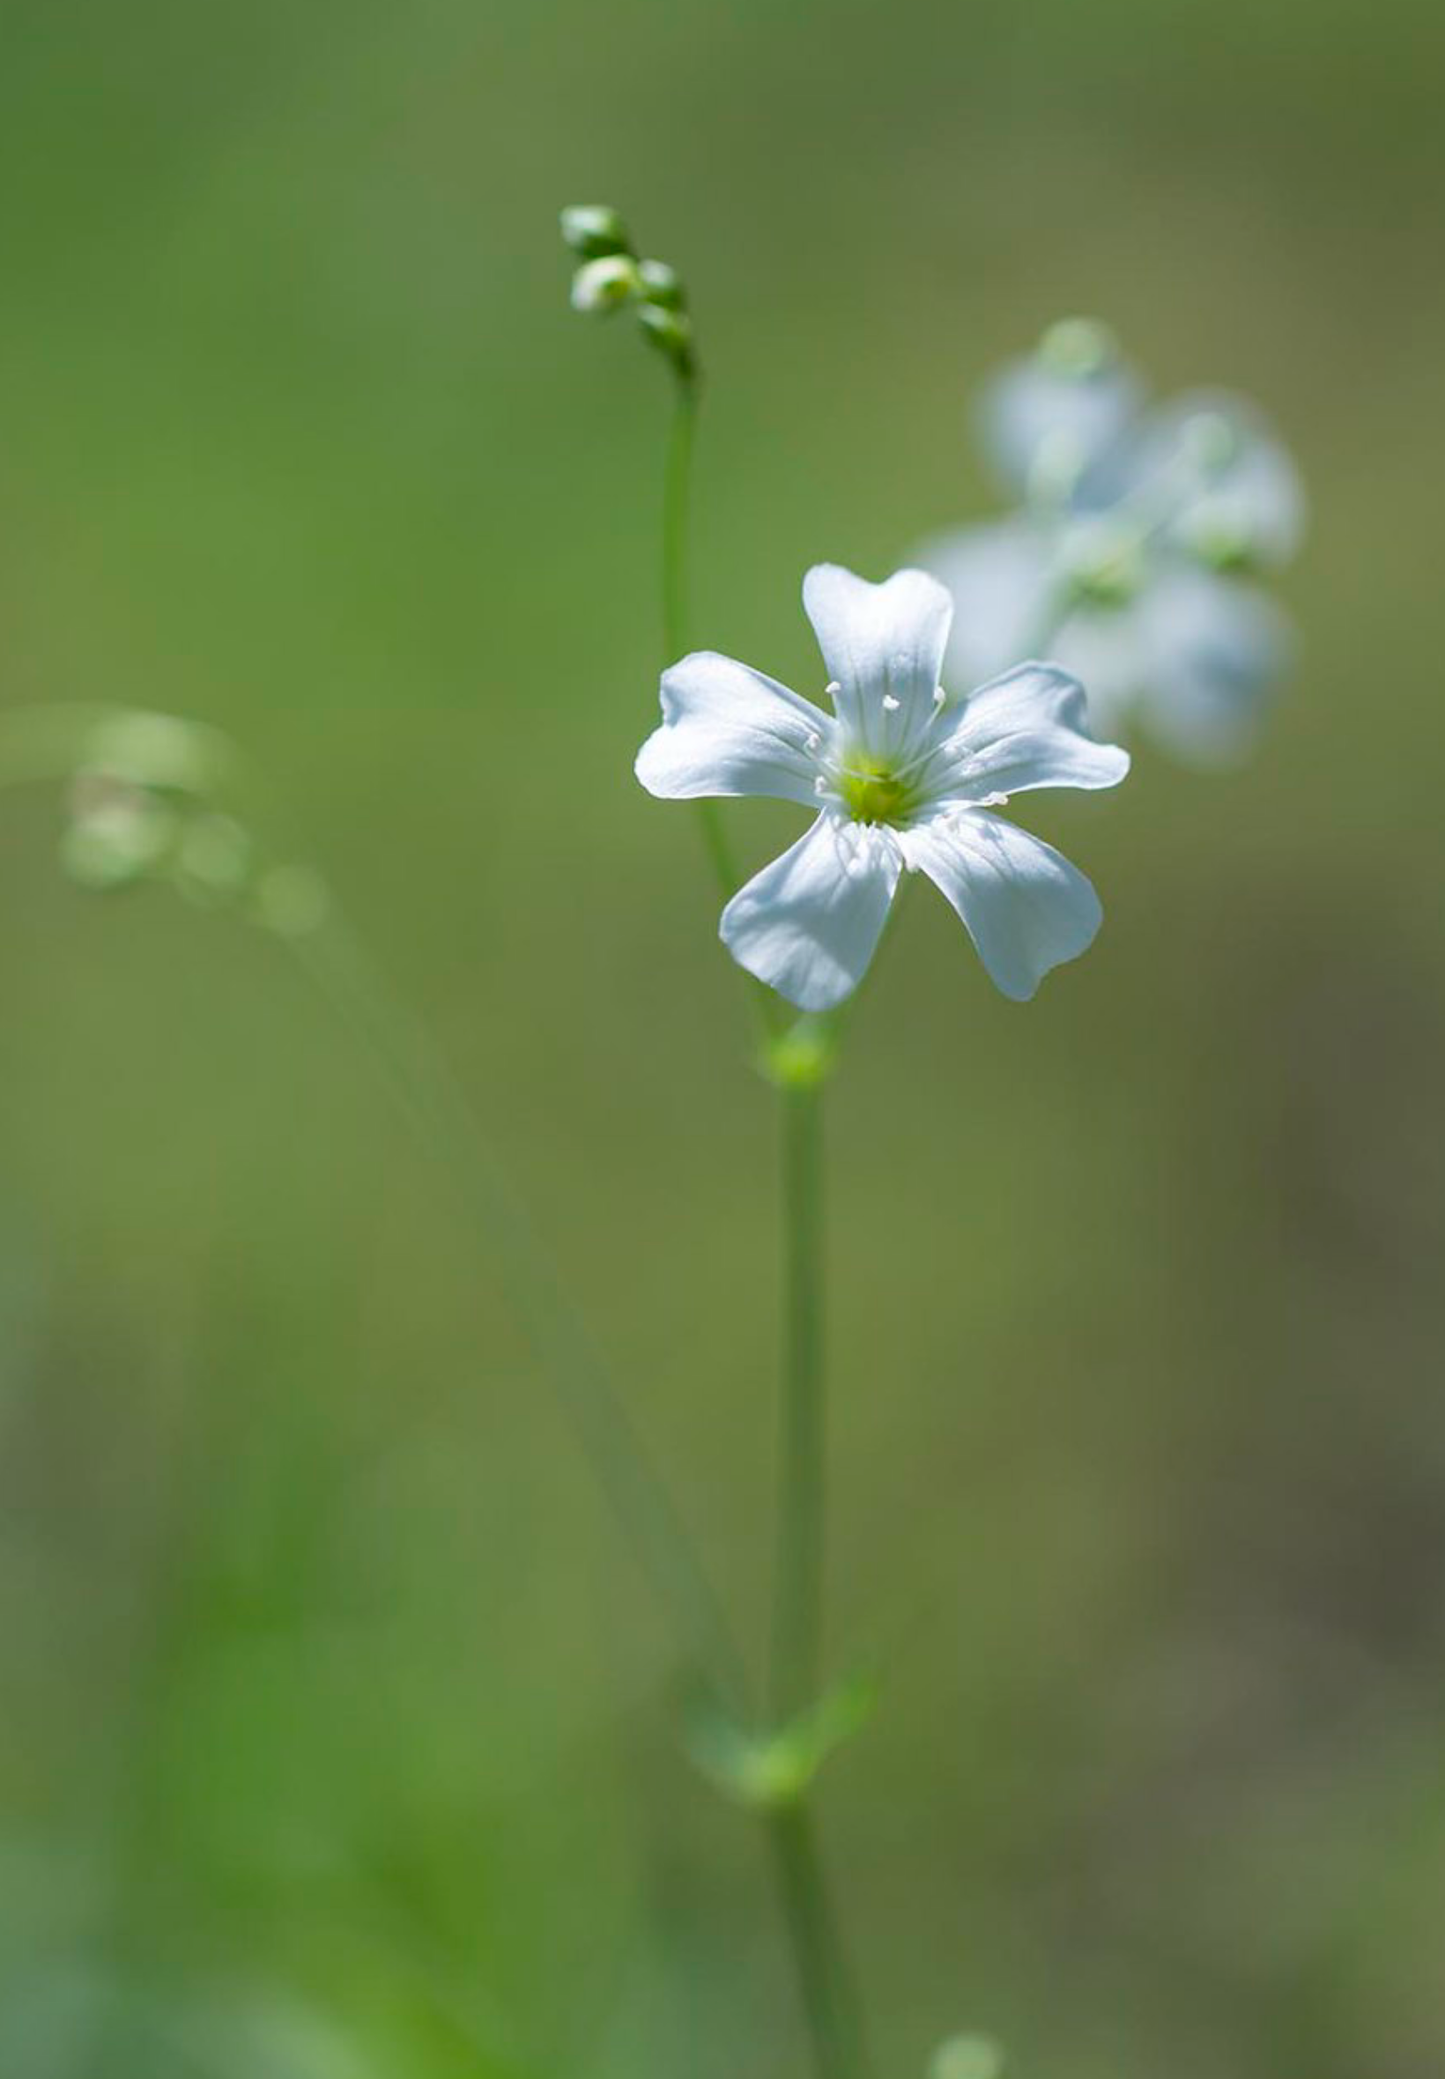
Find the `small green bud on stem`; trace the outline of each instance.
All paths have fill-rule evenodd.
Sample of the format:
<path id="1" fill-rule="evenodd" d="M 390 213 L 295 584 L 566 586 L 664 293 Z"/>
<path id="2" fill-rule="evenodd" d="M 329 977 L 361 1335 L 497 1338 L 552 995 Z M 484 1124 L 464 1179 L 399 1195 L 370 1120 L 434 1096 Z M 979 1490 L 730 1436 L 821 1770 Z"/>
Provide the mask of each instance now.
<path id="1" fill-rule="evenodd" d="M 961 2035 L 949 2039 L 938 2047 L 929 2063 L 928 2079 L 1002 2079 L 1005 2061 L 1000 2047 L 989 2038 L 975 2035 Z"/>
<path id="2" fill-rule="evenodd" d="M 578 205 L 563 209 L 560 218 L 562 237 L 569 249 L 585 260 L 631 253 L 631 244 L 621 218 L 613 208 L 601 205 Z"/>
<path id="3" fill-rule="evenodd" d="M 605 205 L 571 206 L 560 213 L 563 242 L 580 260 L 571 284 L 571 307 L 584 314 L 606 314 L 631 304 L 646 339 L 669 362 L 682 383 L 693 384 L 699 372 L 685 286 L 674 268 L 662 260 L 638 258 L 618 212 Z"/>
<path id="4" fill-rule="evenodd" d="M 606 314 L 638 299 L 643 288 L 636 263 L 626 256 L 613 255 L 589 260 L 575 272 L 571 289 L 571 304 L 574 309 L 585 314 Z"/>
<path id="5" fill-rule="evenodd" d="M 1058 322 L 1045 333 L 1038 348 L 1038 359 L 1052 374 L 1083 381 L 1097 375 L 1117 359 L 1118 350 L 1113 334 L 1098 320 L 1075 317 Z"/>
<path id="6" fill-rule="evenodd" d="M 646 302 L 666 310 L 681 311 L 686 307 L 686 294 L 680 278 L 672 267 L 662 261 L 647 259 L 640 262 L 639 271 Z"/>
<path id="7" fill-rule="evenodd" d="M 638 319 L 646 337 L 670 362 L 679 376 L 690 379 L 696 371 L 691 320 L 684 313 L 645 301 L 638 310 Z"/>

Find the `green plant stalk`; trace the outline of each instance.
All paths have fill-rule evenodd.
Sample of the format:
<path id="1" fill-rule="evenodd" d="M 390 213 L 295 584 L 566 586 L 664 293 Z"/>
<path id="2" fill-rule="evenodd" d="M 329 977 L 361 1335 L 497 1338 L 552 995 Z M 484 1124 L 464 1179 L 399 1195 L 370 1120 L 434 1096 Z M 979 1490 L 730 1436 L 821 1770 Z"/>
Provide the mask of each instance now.
<path id="1" fill-rule="evenodd" d="M 775 1723 L 784 1723 L 817 1700 L 826 1522 L 826 1407 L 824 1370 L 823 1163 L 823 1081 L 811 1078 L 781 1088 L 783 1244 L 783 1382 L 779 1413 L 779 1492 L 773 1637 L 769 1697 Z"/>
<path id="2" fill-rule="evenodd" d="M 826 1064 L 814 1075 L 778 1078 L 783 1122 L 784 1281 L 784 1383 L 780 1416 L 780 1487 L 769 1706 L 775 1725 L 815 1703 L 821 1642 L 826 1486 L 825 1382 L 823 1344 L 823 1261 L 822 1103 Z M 864 2071 L 862 2033 L 805 1791 L 765 1811 L 763 1820 L 819 2079 L 853 2079 Z M 686 652 L 688 521 L 700 383 L 694 372 L 677 375 L 664 486 L 662 553 L 664 669 Z M 740 881 L 717 801 L 697 803 L 705 850 L 724 898 L 733 894 Z M 764 1042 L 784 1043 L 792 1024 L 775 993 L 754 983 L 752 991 Z"/>
<path id="3" fill-rule="evenodd" d="M 779 1806 L 767 1818 L 769 1842 L 809 2031 L 816 2079 L 860 2079 L 866 2068 L 856 1996 L 844 1964 L 841 1942 L 831 1908 L 810 1809 L 802 1799 Z"/>
<path id="4" fill-rule="evenodd" d="M 500 1282 L 562 1406 L 603 1495 L 664 1607 L 670 1611 L 692 1674 L 731 1712 L 745 1717 L 750 1689 L 744 1663 L 719 1599 L 663 1481 L 630 1420 L 608 1371 L 560 1287 L 548 1255 L 511 1188 L 471 1108 L 421 1019 L 392 995 L 361 941 L 334 911 L 318 929 L 285 940 L 301 964 L 369 1048 L 401 1112 L 439 1172 L 448 1176 L 498 1268 Z M 0 785 L 64 779 L 72 773 L 95 729 L 127 711 L 109 704 L 22 708 L 0 713 Z M 242 760 L 231 755 L 231 780 L 260 808 L 263 790 Z"/>
<path id="5" fill-rule="evenodd" d="M 718 1597 L 664 1483 L 625 1410 L 609 1372 L 558 1283 L 548 1256 L 478 1126 L 475 1116 L 421 1021 L 390 995 L 360 941 L 334 916 L 317 931 L 288 941 L 306 969 L 367 1042 L 400 1108 L 431 1160 L 449 1177 L 498 1267 L 499 1277 L 610 1509 L 663 1606 L 669 1610 L 695 1676 L 731 1711 L 746 1712 L 749 1687 L 745 1666 Z"/>
<path id="6" fill-rule="evenodd" d="M 778 1516 L 769 1702 L 774 1725 L 784 1725 L 816 1704 L 819 1692 L 826 1550 L 827 1446 L 824 1320 L 824 1095 L 831 1056 L 823 1055 L 812 1072 L 780 1081 L 783 1227 L 783 1372 L 780 1402 Z M 866 2069 L 862 2020 L 819 1851 L 807 1787 L 766 1811 L 765 1824 L 818 2079 L 857 2079 Z"/>
<path id="7" fill-rule="evenodd" d="M 686 652 L 688 585 L 687 553 L 692 471 L 700 397 L 700 377 L 695 373 L 677 372 L 664 476 L 662 528 L 662 603 L 663 669 L 677 662 Z M 719 804 L 709 798 L 695 803 L 705 852 L 723 897 L 728 899 L 740 883 Z"/>

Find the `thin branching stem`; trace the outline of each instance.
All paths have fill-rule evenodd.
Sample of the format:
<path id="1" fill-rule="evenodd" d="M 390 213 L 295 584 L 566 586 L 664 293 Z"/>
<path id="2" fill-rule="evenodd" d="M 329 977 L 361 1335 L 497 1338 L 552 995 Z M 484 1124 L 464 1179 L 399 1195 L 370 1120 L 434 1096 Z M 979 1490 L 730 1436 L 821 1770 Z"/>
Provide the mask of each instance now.
<path id="1" fill-rule="evenodd" d="M 784 1310 L 783 1373 L 779 1427 L 779 1495 L 770 1699 L 775 1721 L 783 1723 L 815 1700 L 818 1680 L 826 1518 L 826 1410 L 824 1368 L 823 1163 L 823 1082 L 809 1080 L 781 1089 Z"/>
<path id="2" fill-rule="evenodd" d="M 864 2079 L 867 2065 L 860 2011 L 832 1909 L 810 1808 L 800 1800 L 779 1807 L 767 1819 L 769 1842 L 805 2013 L 816 2079 Z"/>
<path id="3" fill-rule="evenodd" d="M 661 594 L 664 669 L 680 660 L 687 648 L 689 571 L 688 550 L 692 471 L 700 400 L 700 380 L 695 372 L 676 374 L 663 489 Z M 705 798 L 695 804 L 705 852 L 724 900 L 738 888 L 739 878 L 719 803 Z"/>
<path id="4" fill-rule="evenodd" d="M 669 1610 L 693 1673 L 731 1711 L 745 1711 L 748 1690 L 745 1667 L 722 1606 L 668 1490 L 630 1419 L 608 1369 L 562 1289 L 545 1248 L 424 1023 L 390 993 L 362 943 L 335 915 L 318 930 L 290 941 L 304 966 L 367 1042 L 404 1115 L 431 1159 L 449 1175 L 485 1246 L 607 1503 L 664 1607 Z"/>

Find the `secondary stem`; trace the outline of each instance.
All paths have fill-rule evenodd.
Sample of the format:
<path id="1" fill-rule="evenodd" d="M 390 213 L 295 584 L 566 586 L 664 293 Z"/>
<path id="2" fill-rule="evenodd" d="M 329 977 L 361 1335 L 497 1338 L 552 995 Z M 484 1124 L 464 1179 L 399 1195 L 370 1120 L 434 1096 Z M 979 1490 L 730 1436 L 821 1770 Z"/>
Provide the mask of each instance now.
<path id="1" fill-rule="evenodd" d="M 823 1086 L 811 1080 L 781 1090 L 784 1281 L 784 1357 L 779 1440 L 779 1499 L 770 1696 L 775 1719 L 782 1722 L 815 1700 L 819 1655 L 826 1512 L 826 1416 L 823 1331 Z"/>
<path id="2" fill-rule="evenodd" d="M 388 992 L 360 942 L 335 918 L 314 933 L 289 941 L 304 965 L 369 1044 L 401 1108 L 430 1157 L 453 1178 L 460 1199 L 475 1223 L 605 1498 L 662 1603 L 670 1610 L 694 1671 L 729 1709 L 744 1708 L 748 1689 L 745 1670 L 724 1612 L 667 1489 L 624 1408 L 608 1370 L 560 1288 L 547 1254 L 507 1181 L 466 1100 L 422 1023 Z"/>
<path id="3" fill-rule="evenodd" d="M 689 513 L 692 469 L 701 386 L 697 374 L 677 374 L 664 480 L 662 535 L 662 620 L 664 669 L 677 662 L 687 650 Z M 740 883 L 718 802 L 704 798 L 695 804 L 705 851 L 722 895 L 729 898 Z"/>
<path id="4" fill-rule="evenodd" d="M 781 1724 L 816 1701 L 821 1627 L 826 1482 L 823 1330 L 822 1074 L 782 1083 L 785 1319 L 785 1351 L 774 1623 L 769 1701 L 774 1723 Z M 765 1823 L 819 2079 L 859 2079 L 863 2066 L 860 2028 L 818 1852 L 811 1810 L 802 1795 L 766 1813 Z M 699 397 L 696 374 L 678 374 L 666 467 L 662 535 L 664 669 L 686 650 L 688 506 Z M 730 898 L 740 881 L 717 802 L 702 799 L 697 805 L 704 846 L 722 894 Z M 754 993 L 764 1039 L 780 1040 L 788 1023 L 776 998 L 759 984 Z"/>
<path id="5" fill-rule="evenodd" d="M 774 1617 L 769 1698 L 774 1724 L 782 1726 L 817 1703 L 822 1629 L 826 1512 L 826 1390 L 824 1348 L 823 1096 L 826 1068 L 781 1084 L 784 1259 L 784 1356 L 780 1419 L 780 1462 Z M 812 1810 L 805 1790 L 766 1813 L 767 1831 L 818 2079 L 854 2079 L 865 2069 L 860 2017 L 819 1853 Z"/>
<path id="6" fill-rule="evenodd" d="M 819 2079 L 858 2079 L 864 2068 L 854 1995 L 844 1967 L 838 1933 L 830 1907 L 811 1814 L 802 1801 L 780 1807 L 768 1819 L 769 1838 L 808 2023 L 814 2066 Z"/>

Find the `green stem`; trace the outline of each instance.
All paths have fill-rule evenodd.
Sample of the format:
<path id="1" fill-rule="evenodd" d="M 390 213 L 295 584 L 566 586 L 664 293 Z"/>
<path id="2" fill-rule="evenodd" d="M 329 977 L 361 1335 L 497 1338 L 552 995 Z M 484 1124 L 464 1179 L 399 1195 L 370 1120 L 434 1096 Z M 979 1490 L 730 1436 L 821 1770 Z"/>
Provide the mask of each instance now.
<path id="1" fill-rule="evenodd" d="M 520 1206 L 469 1104 L 422 1021 L 392 995 L 359 938 L 333 913 L 319 928 L 285 941 L 337 1010 L 367 1043 L 404 1117 L 439 1170 L 448 1174 L 479 1232 L 607 1502 L 663 1605 L 669 1609 L 695 1673 L 734 1714 L 745 1715 L 750 1683 L 725 1614 L 685 1527 L 577 1313 L 565 1299 L 547 1252 Z M 0 714 L 0 785 L 62 777 L 72 773 L 98 727 L 124 720 L 128 711 L 107 704 L 15 709 Z M 256 779 L 223 738 L 196 725 L 186 724 L 206 744 L 216 766 L 247 796 L 259 793 Z"/>
<path id="2" fill-rule="evenodd" d="M 669 1609 L 695 1673 L 727 1708 L 745 1710 L 749 1682 L 726 1616 L 668 1491 L 624 1408 L 609 1372 L 560 1288 L 546 1251 L 516 1198 L 469 1105 L 420 1020 L 389 994 L 361 943 L 334 917 L 319 929 L 289 942 L 304 966 L 368 1043 L 402 1111 L 431 1159 L 450 1177 L 476 1226 L 612 1513 L 663 1605 Z"/>
<path id="3" fill-rule="evenodd" d="M 664 664 L 676 662 L 686 649 L 688 586 L 687 550 L 692 468 L 700 399 L 700 385 L 698 377 L 680 374 L 676 378 L 665 473 L 662 536 L 662 599 Z"/>
<path id="4" fill-rule="evenodd" d="M 770 1697 L 774 1717 L 780 1724 L 816 1699 L 819 1658 L 826 1514 L 826 1414 L 823 1335 L 823 1082 L 819 1079 L 784 1085 L 781 1091 L 784 1279 L 784 1359 L 779 1442 L 779 1496 Z"/>
<path id="5" fill-rule="evenodd" d="M 768 1835 L 808 2028 L 816 2079 L 861 2079 L 866 2063 L 856 1999 L 846 1967 L 824 1875 L 811 1814 L 802 1800 L 780 1807 L 767 1817 Z"/>
<path id="6" fill-rule="evenodd" d="M 662 621 L 664 670 L 678 661 L 687 651 L 688 603 L 688 550 L 691 480 L 700 398 L 700 378 L 694 373 L 677 373 L 665 471 L 662 526 Z M 739 877 L 718 802 L 704 798 L 695 804 L 705 851 L 723 898 L 729 898 L 739 885 Z"/>
<path id="7" fill-rule="evenodd" d="M 824 1335 L 823 1100 L 827 1062 L 820 1057 L 813 1072 L 781 1083 L 784 1256 L 784 1349 L 775 1594 L 769 1700 L 774 1725 L 783 1725 L 816 1703 L 820 1671 L 826 1530 L 826 1393 Z M 815 1824 L 806 1791 L 767 1813 L 766 1824 L 818 2079 L 853 2079 L 865 2069 L 859 2015 L 816 1841 Z"/>
<path id="8" fill-rule="evenodd" d="M 1049 587 L 1021 646 L 1021 657 L 1045 660 L 1049 649 L 1056 640 L 1072 614 L 1075 601 L 1066 583 Z"/>
<path id="9" fill-rule="evenodd" d="M 686 654 L 688 621 L 688 553 L 692 471 L 701 391 L 696 369 L 676 376 L 663 489 L 661 585 L 664 671 Z M 694 804 L 705 855 L 722 899 L 729 900 L 742 881 L 726 826 L 721 803 L 705 797 Z M 779 1033 L 787 1022 L 783 1008 L 772 991 L 748 978 L 759 1031 L 764 1040 Z"/>

